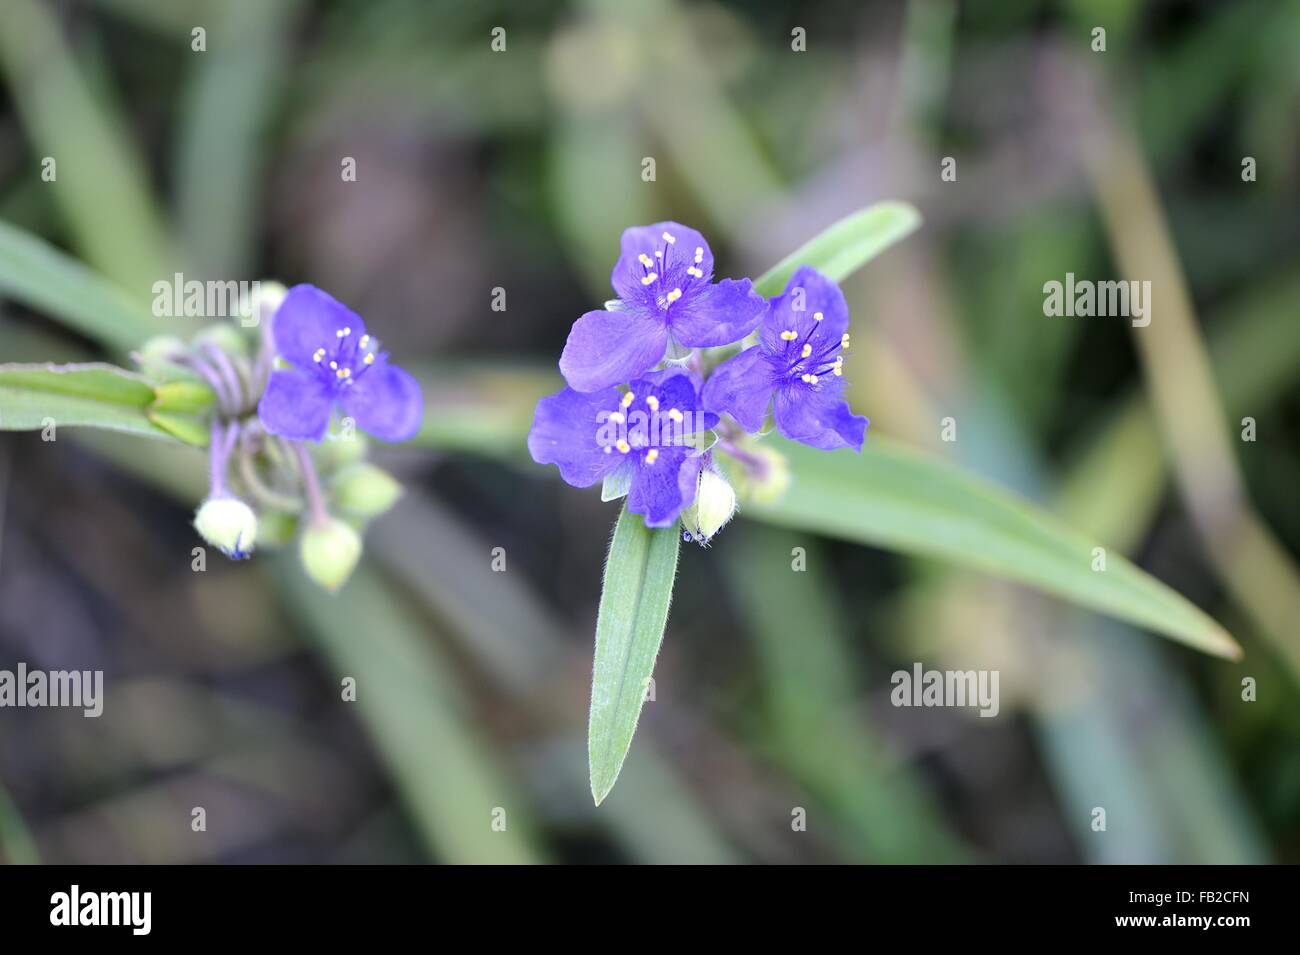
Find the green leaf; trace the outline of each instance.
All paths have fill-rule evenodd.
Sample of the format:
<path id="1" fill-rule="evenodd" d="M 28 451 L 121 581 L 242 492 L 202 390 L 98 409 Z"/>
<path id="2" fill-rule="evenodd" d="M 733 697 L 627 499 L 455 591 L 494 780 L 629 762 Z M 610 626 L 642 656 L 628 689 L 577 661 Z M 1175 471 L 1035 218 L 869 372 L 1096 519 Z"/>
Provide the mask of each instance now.
<path id="1" fill-rule="evenodd" d="M 842 281 L 875 257 L 919 227 L 921 220 L 919 212 L 911 205 L 895 200 L 875 204 L 838 221 L 782 260 L 754 282 L 755 289 L 766 298 L 781 294 L 789 278 L 800 265 L 810 265 L 837 282 Z"/>
<path id="2" fill-rule="evenodd" d="M 136 303 L 121 290 L 41 239 L 0 221 L 0 297 L 11 299 L 60 320 L 73 329 L 119 349 L 124 352 L 136 346 L 151 333 L 153 325 L 147 303 Z"/>
<path id="3" fill-rule="evenodd" d="M 160 438 L 170 436 L 150 420 L 148 410 L 155 398 L 154 387 L 142 377 L 108 364 L 88 363 L 67 365 L 39 364 L 0 364 L 0 430 L 40 430 L 51 420 L 58 426 L 87 426 Z"/>
<path id="4" fill-rule="evenodd" d="M 590 779 L 594 800 L 598 806 L 613 788 L 629 748 L 643 704 L 646 688 L 664 633 L 675 576 L 680 539 L 676 527 L 648 529 L 642 517 L 624 510 L 618 519 L 609 552 L 597 622 L 588 739 Z"/>
<path id="5" fill-rule="evenodd" d="M 1145 627 L 1203 651 L 1231 659 L 1241 658 L 1240 647 L 1218 623 L 1175 591 L 1127 561 L 1118 551 L 1106 550 L 1104 571 L 1094 570 L 1094 548 L 1105 547 L 1007 491 L 934 458 L 876 437 L 867 442 L 860 457 L 844 451 L 829 453 L 771 437 L 789 460 L 793 479 L 788 493 L 777 503 L 748 505 L 742 513 L 777 524 L 916 555 L 946 560 L 1026 584 L 1081 605 Z"/>

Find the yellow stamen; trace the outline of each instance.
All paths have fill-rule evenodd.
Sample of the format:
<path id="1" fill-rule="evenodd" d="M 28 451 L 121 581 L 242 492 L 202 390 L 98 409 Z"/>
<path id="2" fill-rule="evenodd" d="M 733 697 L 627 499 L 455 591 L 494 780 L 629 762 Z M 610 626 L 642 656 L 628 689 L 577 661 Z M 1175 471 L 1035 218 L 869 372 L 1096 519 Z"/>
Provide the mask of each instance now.
<path id="1" fill-rule="evenodd" d="M 351 370 L 347 368 L 344 368 L 337 371 L 336 374 L 339 379 L 345 379 L 349 378 L 351 374 Z"/>
<path id="2" fill-rule="evenodd" d="M 641 253 L 638 257 L 638 261 L 645 267 L 650 267 L 653 263 L 651 259 L 645 253 Z"/>
<path id="3" fill-rule="evenodd" d="M 702 262 L 704 251 L 702 247 L 697 247 L 695 251 L 694 258 L 695 263 L 698 264 Z"/>
<path id="4" fill-rule="evenodd" d="M 682 293 L 680 289 L 676 288 L 667 294 L 666 299 L 669 304 L 673 303 L 681 297 Z"/>
<path id="5" fill-rule="evenodd" d="M 801 357 L 806 358 L 810 356 L 812 352 L 812 347 L 810 343 L 806 343 L 803 347 L 801 353 Z"/>
<path id="6" fill-rule="evenodd" d="M 669 233 L 665 231 L 662 236 L 665 241 L 671 245 L 676 243 L 676 239 L 674 236 Z"/>
<path id="7" fill-rule="evenodd" d="M 338 368 L 337 362 L 336 361 L 332 361 L 329 363 L 329 367 L 333 370 Z"/>
<path id="8" fill-rule="evenodd" d="M 786 330 L 781 332 L 780 336 L 783 340 L 792 341 L 798 337 L 797 331 L 793 330 Z"/>
<path id="9" fill-rule="evenodd" d="M 847 332 L 842 335 L 841 341 L 841 347 L 846 350 L 850 348 L 850 336 Z"/>
<path id="10" fill-rule="evenodd" d="M 813 319 L 819 322 L 824 319 L 824 314 L 819 311 L 813 314 Z"/>
<path id="11" fill-rule="evenodd" d="M 658 277 L 656 273 L 652 272 L 642 278 L 641 281 L 643 285 L 648 285 L 655 281 Z"/>
<path id="12" fill-rule="evenodd" d="M 703 276 L 703 271 L 693 266 L 692 266 L 687 269 L 688 275 L 698 278 Z"/>
<path id="13" fill-rule="evenodd" d="M 319 363 L 322 361 L 327 351 L 323 348 L 319 348 L 313 355 L 314 362 Z"/>
<path id="14" fill-rule="evenodd" d="M 614 423 L 623 423 L 625 420 L 625 416 L 620 412 L 614 412 L 609 415 L 608 420 Z"/>
<path id="15" fill-rule="evenodd" d="M 350 335 L 351 331 L 350 327 L 346 327 L 336 332 L 337 337 L 342 338 Z"/>
<path id="16" fill-rule="evenodd" d="M 673 422 L 680 423 L 683 421 L 684 415 L 679 409 L 674 408 L 669 410 L 668 416 Z"/>
<path id="17" fill-rule="evenodd" d="M 635 398 L 635 394 L 631 391 L 627 391 L 623 396 L 621 400 L 621 405 L 625 408 L 629 407 L 632 402 Z"/>
<path id="18" fill-rule="evenodd" d="M 367 354 L 364 360 L 364 364 L 369 365 L 373 364 L 375 360 L 375 354 L 371 353 Z"/>
<path id="19" fill-rule="evenodd" d="M 657 411 L 660 404 L 658 399 L 653 395 L 646 397 L 645 402 L 652 412 Z"/>
<path id="20" fill-rule="evenodd" d="M 621 453 L 626 454 L 630 452 L 630 446 L 626 440 L 621 439 L 616 442 L 615 446 Z"/>
<path id="21" fill-rule="evenodd" d="M 653 465 L 659 456 L 659 451 L 657 448 L 653 448 L 648 450 L 645 456 L 645 463 L 649 465 Z"/>

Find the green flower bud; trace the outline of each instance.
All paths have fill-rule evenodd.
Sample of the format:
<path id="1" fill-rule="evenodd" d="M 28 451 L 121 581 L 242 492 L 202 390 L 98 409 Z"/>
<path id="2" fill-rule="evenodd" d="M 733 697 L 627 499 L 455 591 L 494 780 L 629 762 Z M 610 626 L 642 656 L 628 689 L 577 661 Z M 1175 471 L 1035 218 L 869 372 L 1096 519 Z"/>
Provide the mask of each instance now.
<path id="1" fill-rule="evenodd" d="M 258 527 L 257 517 L 249 506 L 239 499 L 227 495 L 206 499 L 195 514 L 194 527 L 205 540 L 233 559 L 243 559 L 251 555 L 257 539 Z"/>
<path id="2" fill-rule="evenodd" d="M 347 466 L 338 473 L 331 483 L 332 499 L 339 509 L 360 517 L 369 518 L 377 517 L 391 508 L 401 496 L 403 489 L 400 483 L 384 470 L 365 462 L 359 462 Z"/>
<path id="3" fill-rule="evenodd" d="M 195 344 L 210 344 L 230 355 L 246 357 L 250 354 L 250 341 L 248 336 L 235 325 L 227 320 L 203 327 L 194 337 Z"/>
<path id="4" fill-rule="evenodd" d="M 367 453 L 368 445 L 366 436 L 355 428 L 354 422 L 334 420 L 323 441 L 311 447 L 311 455 L 321 472 L 330 473 L 341 471 L 348 465 L 363 459 Z"/>
<path id="5" fill-rule="evenodd" d="M 305 571 L 319 585 L 332 592 L 337 590 L 344 584 L 355 568 L 362 552 L 362 542 L 359 533 L 345 522 L 334 518 L 330 518 L 321 523 L 311 523 L 303 531 L 299 546 L 300 558 Z"/>
<path id="6" fill-rule="evenodd" d="M 702 544 L 707 544 L 733 516 L 736 510 L 736 494 L 728 480 L 710 467 L 705 467 L 700 473 L 695 501 L 682 512 L 681 518 L 683 525 L 692 538 Z"/>
<path id="7" fill-rule="evenodd" d="M 150 410 L 156 412 L 179 413 L 185 414 L 205 411 L 215 402 L 215 394 L 207 384 L 195 381 L 172 381 L 159 384 L 155 389 L 156 399 Z"/>
<path id="8" fill-rule="evenodd" d="M 747 441 L 741 447 L 750 460 L 743 463 L 725 455 L 720 462 L 725 472 L 732 479 L 741 499 L 763 504 L 774 503 L 784 495 L 790 484 L 791 478 L 786 458 L 778 451 L 757 441 Z"/>
<path id="9" fill-rule="evenodd" d="M 153 337 L 144 342 L 134 354 L 135 359 L 141 370 L 149 377 L 161 381 L 167 381 L 179 379 L 196 379 L 194 372 L 174 362 L 173 357 L 186 349 L 184 344 L 178 337 L 167 335 Z"/>

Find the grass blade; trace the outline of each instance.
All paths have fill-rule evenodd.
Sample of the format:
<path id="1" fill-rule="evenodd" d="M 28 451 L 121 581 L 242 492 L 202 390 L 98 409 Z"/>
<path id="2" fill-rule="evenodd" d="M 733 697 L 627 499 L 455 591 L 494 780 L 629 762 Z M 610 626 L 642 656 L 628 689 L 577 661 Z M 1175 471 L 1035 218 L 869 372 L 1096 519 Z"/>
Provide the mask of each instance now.
<path id="1" fill-rule="evenodd" d="M 647 529 L 642 517 L 624 510 L 618 520 L 609 551 L 597 623 L 588 738 L 590 779 L 594 800 L 598 806 L 613 788 L 629 748 L 644 701 L 646 686 L 661 644 L 669 608 L 677 564 L 680 539 L 676 527 Z"/>
<path id="2" fill-rule="evenodd" d="M 26 364 L 0 364 L 0 431 L 41 430 L 51 421 L 57 426 L 87 426 L 166 439 L 170 434 L 150 421 L 148 409 L 155 399 L 155 390 L 147 380 L 117 367 L 100 362 L 74 365 Z"/>

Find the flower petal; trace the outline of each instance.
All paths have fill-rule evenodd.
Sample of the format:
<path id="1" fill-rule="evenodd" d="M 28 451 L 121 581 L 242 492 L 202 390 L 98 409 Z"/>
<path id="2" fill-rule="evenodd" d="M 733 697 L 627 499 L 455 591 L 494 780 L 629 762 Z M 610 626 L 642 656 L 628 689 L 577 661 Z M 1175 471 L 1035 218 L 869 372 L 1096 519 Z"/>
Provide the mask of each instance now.
<path id="1" fill-rule="evenodd" d="M 666 221 L 646 226 L 628 228 L 622 233 L 620 257 L 611 274 L 611 284 L 621 299 L 648 308 L 662 308 L 661 298 L 674 288 L 680 289 L 684 295 L 693 287 L 710 284 L 713 268 L 713 256 L 707 243 L 698 231 L 672 221 Z M 643 281 L 650 273 L 657 277 L 647 284 Z M 643 254 L 652 265 L 647 266 L 639 259 Z M 700 250 L 700 262 L 695 262 L 696 250 Z M 673 237 L 673 243 L 664 238 L 665 233 Z M 690 274 L 689 269 L 697 270 L 701 275 Z"/>
<path id="2" fill-rule="evenodd" d="M 345 413 L 354 419 L 358 428 L 384 441 L 395 442 L 408 440 L 418 432 L 423 418 L 423 399 L 419 383 L 405 370 L 385 362 L 377 362 L 360 374 L 340 392 L 340 402 Z"/>
<path id="3" fill-rule="evenodd" d="M 338 347 L 339 332 L 349 328 L 356 339 L 365 334 L 365 325 L 361 317 L 326 293 L 309 284 L 299 284 L 290 289 L 275 313 L 272 323 L 272 332 L 277 353 L 288 362 L 301 367 L 310 367 L 317 348 L 324 348 L 332 354 Z"/>
<path id="4" fill-rule="evenodd" d="M 647 527 L 670 527 L 678 518 L 682 509 L 694 500 L 703 457 L 682 448 L 662 448 L 653 464 L 646 464 L 643 459 L 636 463 L 627 500 L 627 507 L 630 512 L 644 514 Z"/>
<path id="5" fill-rule="evenodd" d="M 663 358 L 668 338 L 667 328 L 662 320 L 636 310 L 602 311 L 587 312 L 574 323 L 559 362 L 560 369 L 570 387 L 579 392 L 591 392 L 627 382 L 653 367 Z"/>
<path id="6" fill-rule="evenodd" d="M 843 294 L 836 283 L 810 266 L 801 266 L 790 278 L 783 293 L 771 300 L 769 309 L 762 322 L 760 341 L 769 354 L 781 353 L 795 346 L 780 337 L 783 331 L 797 332 L 796 342 L 809 341 L 817 354 L 831 349 L 849 328 L 849 310 Z M 814 316 L 820 313 L 823 317 L 818 321 Z"/>
<path id="7" fill-rule="evenodd" d="M 731 344 L 741 340 L 756 327 L 766 311 L 766 302 L 753 288 L 749 279 L 735 280 L 726 279 L 714 285 L 702 287 L 688 292 L 668 310 L 668 323 L 673 336 L 681 344 L 692 347 L 713 347 Z"/>
<path id="8" fill-rule="evenodd" d="M 852 413 L 846 400 L 841 397 L 840 389 L 822 384 L 816 386 L 794 383 L 777 391 L 774 403 L 774 417 L 778 430 L 787 438 L 824 450 L 848 447 L 860 452 L 868 419 Z"/>
<path id="9" fill-rule="evenodd" d="M 295 368 L 288 368 L 273 372 L 258 406 L 258 415 L 266 432 L 292 440 L 305 440 L 320 441 L 327 429 L 334 400 L 334 393 L 315 371 Z"/>
<path id="10" fill-rule="evenodd" d="M 754 346 L 743 351 L 716 368 L 705 384 L 702 395 L 702 404 L 712 412 L 727 412 L 747 431 L 753 433 L 762 430 L 769 402 L 775 388 L 770 369 L 759 346 Z"/>
<path id="11" fill-rule="evenodd" d="M 565 482 L 576 487 L 587 487 L 601 480 L 628 459 L 600 438 L 602 425 L 601 414 L 619 408 L 620 392 L 612 387 L 599 392 L 584 394 L 567 387 L 558 393 L 539 400 L 527 442 L 531 457 L 540 464 L 556 464 Z"/>

